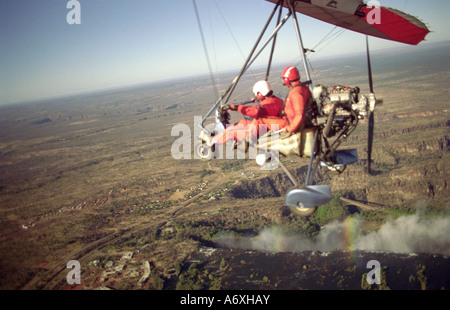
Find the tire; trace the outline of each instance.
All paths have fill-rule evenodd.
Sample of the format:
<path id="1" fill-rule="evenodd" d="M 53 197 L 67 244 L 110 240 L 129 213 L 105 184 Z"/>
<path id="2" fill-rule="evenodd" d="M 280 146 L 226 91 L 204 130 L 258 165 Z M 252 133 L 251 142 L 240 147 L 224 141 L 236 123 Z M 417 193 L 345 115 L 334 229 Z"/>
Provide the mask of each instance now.
<path id="1" fill-rule="evenodd" d="M 297 207 L 289 207 L 291 213 L 297 216 L 303 217 L 307 217 L 313 215 L 317 209 L 318 207 L 309 208 Z"/>
<path id="2" fill-rule="evenodd" d="M 342 166 L 335 167 L 331 166 L 327 166 L 328 171 L 335 172 L 339 173 L 339 174 L 343 172 L 346 168 L 346 165 Z"/>
<path id="3" fill-rule="evenodd" d="M 197 156 L 201 158 L 201 159 L 210 160 L 214 157 L 214 146 L 210 147 L 206 146 L 206 144 L 202 141 L 197 141 L 194 146 L 194 150 Z"/>

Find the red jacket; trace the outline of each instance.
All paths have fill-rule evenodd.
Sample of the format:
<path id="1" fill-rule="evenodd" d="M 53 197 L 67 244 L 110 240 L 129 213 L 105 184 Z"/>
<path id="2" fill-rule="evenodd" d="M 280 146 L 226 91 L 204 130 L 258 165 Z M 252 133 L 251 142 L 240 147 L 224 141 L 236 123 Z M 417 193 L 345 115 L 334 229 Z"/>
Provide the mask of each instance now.
<path id="1" fill-rule="evenodd" d="M 303 85 L 299 85 L 291 89 L 285 102 L 284 113 L 289 123 L 286 129 L 289 132 L 294 132 L 298 130 L 305 120 L 309 118 L 308 114 L 312 111 L 311 95 L 310 91 L 308 87 Z"/>
<path id="2" fill-rule="evenodd" d="M 267 97 L 261 101 L 259 105 L 255 106 L 251 106 L 239 105 L 238 108 L 238 112 L 244 115 L 255 118 L 278 117 L 283 109 L 283 100 L 277 97 L 273 96 L 271 97 Z"/>

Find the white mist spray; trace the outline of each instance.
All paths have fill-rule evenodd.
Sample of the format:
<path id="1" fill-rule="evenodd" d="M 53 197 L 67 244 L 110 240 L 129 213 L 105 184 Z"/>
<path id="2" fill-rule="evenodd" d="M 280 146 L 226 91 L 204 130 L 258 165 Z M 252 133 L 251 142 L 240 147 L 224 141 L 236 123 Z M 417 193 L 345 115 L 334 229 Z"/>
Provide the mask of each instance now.
<path id="1" fill-rule="evenodd" d="M 408 216 L 401 216 L 394 220 L 389 220 L 376 231 L 364 233 L 360 230 L 360 221 L 355 219 L 347 220 L 343 222 L 334 221 L 324 226 L 314 239 L 310 239 L 303 236 L 290 234 L 275 227 L 263 229 L 255 238 L 237 238 L 231 235 L 222 235 L 215 241 L 222 247 L 247 249 L 268 252 L 291 252 L 314 251 L 327 252 L 337 250 L 351 250 L 378 251 L 396 253 L 420 253 L 450 255 L 450 217 L 436 217 L 428 218 L 416 214 Z"/>

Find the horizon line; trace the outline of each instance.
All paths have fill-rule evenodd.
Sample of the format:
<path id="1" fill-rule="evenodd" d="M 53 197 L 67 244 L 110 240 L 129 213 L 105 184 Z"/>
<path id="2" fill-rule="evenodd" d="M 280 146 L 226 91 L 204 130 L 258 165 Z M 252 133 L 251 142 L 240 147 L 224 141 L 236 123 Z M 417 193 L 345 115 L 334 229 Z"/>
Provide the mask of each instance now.
<path id="1" fill-rule="evenodd" d="M 210 79 L 210 73 L 206 72 L 175 78 L 169 78 L 157 80 L 138 82 L 130 84 L 124 84 L 115 86 L 76 92 L 53 96 L 32 99 L 20 101 L 13 101 L 4 103 L 0 103 L 0 108 L 9 107 L 13 105 L 39 104 L 45 101 L 52 101 L 82 96 L 88 96 L 117 91 L 123 91 L 146 87 L 158 84 L 173 82 L 180 82 L 187 79 L 191 80 L 194 79 Z M 357 52 L 350 52 L 345 54 L 324 56 L 311 60 L 314 61 L 324 61 L 339 58 L 365 54 L 365 51 L 361 51 Z M 387 51 L 399 50 L 410 47 L 401 45 L 403 46 L 393 47 L 374 50 L 370 53 L 373 55 Z M 430 42 L 425 41 L 419 46 L 425 46 L 444 44 L 449 44 L 450 40 L 444 40 L 446 41 Z M 233 68 L 214 73 L 214 76 L 226 74 L 230 74 L 235 70 L 240 70 L 240 67 Z M 262 65 L 258 65 L 253 69 L 266 69 L 266 67 Z M 272 68 L 284 65 L 279 63 L 278 63 L 272 65 Z"/>

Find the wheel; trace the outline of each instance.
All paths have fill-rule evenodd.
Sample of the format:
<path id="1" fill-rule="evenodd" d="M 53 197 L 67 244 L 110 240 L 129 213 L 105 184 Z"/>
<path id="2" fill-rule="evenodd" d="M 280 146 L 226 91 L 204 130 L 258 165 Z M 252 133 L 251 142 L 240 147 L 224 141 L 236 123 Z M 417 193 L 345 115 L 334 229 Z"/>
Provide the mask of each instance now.
<path id="1" fill-rule="evenodd" d="M 312 216 L 310 215 L 314 214 L 318 207 L 309 208 L 299 207 L 289 207 L 290 211 L 295 215 L 303 217 Z"/>
<path id="2" fill-rule="evenodd" d="M 208 147 L 203 141 L 199 141 L 194 145 L 194 149 L 196 153 L 196 155 L 202 159 L 210 160 L 213 158 L 214 154 L 214 144 L 212 147 Z"/>
<path id="3" fill-rule="evenodd" d="M 334 172 L 341 173 L 346 169 L 346 165 L 342 165 L 344 166 L 327 166 L 326 168 L 330 171 Z"/>

